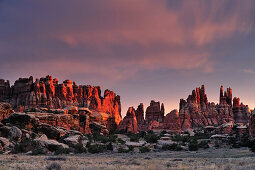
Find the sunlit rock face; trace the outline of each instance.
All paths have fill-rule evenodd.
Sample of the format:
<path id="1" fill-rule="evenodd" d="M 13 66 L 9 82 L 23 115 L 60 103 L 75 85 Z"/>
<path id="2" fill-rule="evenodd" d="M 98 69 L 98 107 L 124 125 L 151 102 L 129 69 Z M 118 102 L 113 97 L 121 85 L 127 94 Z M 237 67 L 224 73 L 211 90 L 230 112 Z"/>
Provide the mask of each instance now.
<path id="1" fill-rule="evenodd" d="M 220 99 L 219 104 L 215 105 L 214 103 L 209 103 L 207 99 L 207 95 L 205 93 L 205 89 L 204 85 L 200 88 L 196 88 L 192 93 L 186 100 L 182 99 L 180 101 L 180 108 L 179 113 L 180 111 L 179 118 L 180 116 L 181 129 L 185 131 L 189 129 L 198 129 L 202 128 L 206 126 L 212 126 L 217 127 L 221 126 L 225 124 L 229 124 L 232 126 L 236 125 L 237 126 L 243 127 L 247 125 L 249 121 L 249 116 L 250 114 L 248 106 L 240 104 L 240 99 L 235 97 L 232 102 L 232 89 L 228 88 L 224 93 L 222 85 L 220 91 Z M 222 133 L 224 133 L 225 129 L 221 129 Z"/>
<path id="2" fill-rule="evenodd" d="M 0 80 L 0 102 L 3 101 L 9 102 L 15 110 L 21 108 L 25 109 L 30 108 L 43 107 L 47 108 L 54 109 L 64 108 L 68 106 L 73 106 L 86 107 L 93 111 L 102 112 L 107 113 L 112 120 L 109 127 L 119 126 L 118 125 L 122 119 L 121 116 L 121 109 L 120 96 L 116 95 L 113 91 L 105 90 L 103 98 L 101 95 L 101 87 L 99 86 L 82 85 L 78 86 L 76 83 L 66 79 L 63 83 L 59 84 L 58 79 L 54 79 L 48 75 L 48 76 L 38 79 L 34 81 L 32 76 L 28 78 L 21 78 L 15 81 L 14 85 L 10 87 L 9 81 Z"/>

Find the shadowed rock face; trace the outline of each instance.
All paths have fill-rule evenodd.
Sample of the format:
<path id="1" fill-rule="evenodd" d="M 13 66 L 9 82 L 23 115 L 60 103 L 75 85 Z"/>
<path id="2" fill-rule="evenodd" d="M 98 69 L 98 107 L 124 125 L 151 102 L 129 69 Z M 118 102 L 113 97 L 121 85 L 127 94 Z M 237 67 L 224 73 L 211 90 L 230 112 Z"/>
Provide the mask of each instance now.
<path id="1" fill-rule="evenodd" d="M 137 123 L 136 112 L 134 108 L 133 107 L 129 107 L 129 108 L 126 115 L 119 125 L 118 130 L 121 131 L 136 133 L 138 132 Z"/>
<path id="2" fill-rule="evenodd" d="M 147 107 L 146 112 L 146 118 L 145 118 L 147 123 L 150 123 L 156 120 L 158 122 L 163 122 L 164 120 L 164 106 L 163 102 L 161 106 L 160 107 L 160 102 L 156 102 L 153 100 L 152 100 L 149 107 Z"/>
<path id="3" fill-rule="evenodd" d="M 172 111 L 166 115 L 164 121 L 163 125 L 163 129 L 165 129 L 169 130 L 173 132 L 177 132 L 177 133 L 181 132 L 181 126 L 180 121 L 179 114 L 177 110 L 174 110 Z"/>
<path id="4" fill-rule="evenodd" d="M 11 105 L 7 103 L 0 103 L 0 122 L 5 118 L 9 117 L 11 113 L 15 112 L 13 111 Z"/>
<path id="5" fill-rule="evenodd" d="M 70 80 L 66 80 L 61 84 L 58 83 L 58 79 L 53 79 L 52 76 L 47 76 L 44 78 L 36 79 L 34 82 L 32 76 L 28 78 L 21 78 L 16 81 L 11 88 L 8 81 L 0 80 L 0 102 L 5 101 L 10 103 L 14 109 L 27 108 L 44 107 L 54 109 L 64 108 L 68 106 L 88 107 L 91 111 L 104 112 L 110 116 L 114 121 L 110 121 L 114 124 L 118 125 L 121 120 L 121 109 L 120 96 L 116 95 L 114 92 L 107 89 L 104 93 L 104 97 L 101 96 L 101 86 L 80 85 L 80 87 Z"/>
<path id="6" fill-rule="evenodd" d="M 161 129 L 167 130 L 178 133 L 184 131 L 191 129 L 196 130 L 209 126 L 218 127 L 219 131 L 216 133 L 232 133 L 232 126 L 237 125 L 242 132 L 246 132 L 245 128 L 248 126 L 250 112 L 248 106 L 240 103 L 240 99 L 235 97 L 232 101 L 232 89 L 228 88 L 224 93 L 222 85 L 220 91 L 220 97 L 219 104 L 209 103 L 205 91 L 205 87 L 203 84 L 202 86 L 193 90 L 186 100 L 182 99 L 180 101 L 180 107 L 179 114 L 177 110 L 173 110 L 173 111 L 164 116 L 164 107 L 163 103 L 160 107 L 160 102 L 156 102 L 152 100 L 150 104 L 146 110 L 146 116 L 144 121 L 143 117 L 144 113 L 143 104 L 140 104 L 135 112 L 135 114 L 137 121 L 138 131 L 146 131 L 150 129 Z M 127 129 L 129 125 L 128 123 L 122 123 L 122 129 Z M 131 116 L 127 115 L 126 117 L 129 117 L 129 121 Z"/>

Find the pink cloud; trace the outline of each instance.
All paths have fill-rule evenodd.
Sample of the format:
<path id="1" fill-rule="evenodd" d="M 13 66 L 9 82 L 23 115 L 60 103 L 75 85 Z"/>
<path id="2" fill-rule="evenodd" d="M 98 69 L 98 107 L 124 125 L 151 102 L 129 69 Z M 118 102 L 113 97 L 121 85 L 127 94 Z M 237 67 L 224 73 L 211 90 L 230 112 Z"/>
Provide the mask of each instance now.
<path id="1" fill-rule="evenodd" d="M 109 0 L 107 1 L 77 1 L 80 3 L 63 3 L 57 14 L 53 4 L 52 9 L 46 5 L 41 4 L 43 7 L 36 18 L 28 24 L 34 24 L 34 30 L 40 30 L 32 36 L 40 39 L 39 45 L 43 42 L 47 41 L 60 43 L 66 45 L 60 47 L 55 44 L 50 48 L 45 48 L 37 47 L 40 51 L 34 48 L 35 53 L 43 59 L 47 57 L 47 61 L 29 61 L 24 64 L 42 72 L 63 72 L 63 68 L 72 66 L 71 73 L 89 73 L 101 75 L 116 80 L 120 80 L 128 77 L 132 77 L 141 70 L 145 70 L 171 69 L 179 71 L 189 71 L 198 70 L 203 73 L 214 72 L 217 62 L 212 57 L 213 46 L 234 36 L 247 34 L 252 30 L 253 22 L 249 16 L 252 9 L 252 1 L 247 0 L 241 5 L 235 2 L 229 7 L 227 1 L 221 0 L 205 1 L 181 1 L 179 6 L 175 8 L 169 6 L 167 0 L 156 1 L 154 0 Z M 78 53 L 77 51 L 84 48 L 89 49 L 90 53 Z M 21 45 L 27 36 L 23 35 L 20 39 Z M 46 9 L 50 17 L 43 18 Z M 59 3 L 55 3 L 55 7 L 58 7 Z M 18 71 L 19 64 L 15 67 Z M 65 74 L 70 74 L 67 70 Z M 32 51 L 29 47 L 28 52 Z M 18 41 L 17 37 L 14 42 Z"/>
<path id="2" fill-rule="evenodd" d="M 164 46 L 165 48 L 160 51 L 150 51 L 136 57 L 135 61 L 125 63 L 135 64 L 146 69 L 157 69 L 162 66 L 167 68 L 176 69 L 193 69 L 201 67 L 204 72 L 213 72 L 215 63 L 211 58 L 210 48 L 206 50 L 204 47 L 209 44 L 217 43 L 221 40 L 225 40 L 238 33 L 243 34 L 250 32 L 253 24 L 248 17 L 251 8 L 249 2 L 242 7 L 236 5 L 228 10 L 230 14 L 217 19 L 219 12 L 222 12 L 222 8 L 226 6 L 226 1 L 210 1 L 210 7 L 206 6 L 204 1 L 183 1 L 179 9 L 175 10 L 167 7 L 167 1 L 140 0 L 139 2 L 133 0 L 129 1 L 111 1 L 96 3 L 92 3 L 91 9 L 96 9 L 97 13 L 85 13 L 92 16 L 88 21 L 81 22 L 78 27 L 70 29 L 62 29 L 55 35 L 57 39 L 73 47 L 84 45 L 100 50 L 106 48 L 110 45 L 115 45 L 130 46 L 136 44 L 145 49 L 143 50 L 154 48 L 157 46 Z M 168 50 L 168 48 L 174 49 L 174 51 Z M 188 48 L 192 45 L 193 49 Z"/>

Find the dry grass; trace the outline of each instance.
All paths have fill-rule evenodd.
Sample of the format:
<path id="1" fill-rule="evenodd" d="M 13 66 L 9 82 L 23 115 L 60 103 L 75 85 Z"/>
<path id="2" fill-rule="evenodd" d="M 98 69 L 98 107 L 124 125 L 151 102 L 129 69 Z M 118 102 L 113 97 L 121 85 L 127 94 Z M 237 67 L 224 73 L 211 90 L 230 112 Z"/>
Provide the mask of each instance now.
<path id="1" fill-rule="evenodd" d="M 245 148 L 239 149 L 222 149 L 214 150 L 210 149 L 202 151 L 194 152 L 180 151 L 182 152 L 152 152 L 143 154 L 139 153 L 131 154 L 133 153 L 126 153 L 122 154 L 118 153 L 91 154 L 71 155 L 64 155 L 55 157 L 47 156 L 38 156 L 16 155 L 0 155 L 0 169 L 18 169 L 22 170 L 29 169 L 33 170 L 42 169 L 49 168 L 51 164 L 59 164 L 63 170 L 75 169 L 92 170 L 115 169 L 123 170 L 128 169 L 128 170 L 137 169 L 184 169 L 251 169 L 255 169 L 255 155 Z"/>

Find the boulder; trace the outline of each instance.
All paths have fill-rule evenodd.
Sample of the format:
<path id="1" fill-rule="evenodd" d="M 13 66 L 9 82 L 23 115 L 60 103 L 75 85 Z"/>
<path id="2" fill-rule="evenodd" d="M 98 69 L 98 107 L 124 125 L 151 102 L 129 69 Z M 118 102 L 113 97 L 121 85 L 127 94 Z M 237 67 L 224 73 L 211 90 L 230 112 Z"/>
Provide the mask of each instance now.
<path id="1" fill-rule="evenodd" d="M 59 149 L 60 148 L 64 148 L 65 149 L 69 148 L 68 145 L 61 143 L 60 143 L 55 140 L 44 140 L 43 142 L 47 148 L 51 151 L 55 151 Z"/>
<path id="2" fill-rule="evenodd" d="M 4 151 L 8 150 L 11 144 L 9 140 L 9 139 L 2 137 L 0 137 L 0 145 L 3 151 Z"/>
<path id="3" fill-rule="evenodd" d="M 12 110 L 12 106 L 8 103 L 0 103 L 0 122 L 5 118 L 9 117 L 11 113 L 15 112 Z M 0 88 L 1 90 L 1 86 Z"/>
<path id="4" fill-rule="evenodd" d="M 47 124 L 41 123 L 38 127 L 38 132 L 41 133 L 45 134 L 49 139 L 56 139 L 56 140 L 60 138 L 60 137 L 65 135 L 66 134 L 64 130 L 53 126 Z"/>
<path id="5" fill-rule="evenodd" d="M 39 120 L 34 116 L 29 114 L 23 113 L 14 113 L 12 114 L 7 118 L 3 120 L 2 121 L 3 124 L 7 124 L 8 123 L 16 126 L 22 129 L 27 129 L 32 130 L 36 129 L 39 123 Z"/>
<path id="6" fill-rule="evenodd" d="M 11 127 L 11 128 L 9 133 L 10 137 L 11 140 L 20 142 L 21 140 L 22 135 L 22 131 L 18 128 L 15 126 Z"/>
<path id="7" fill-rule="evenodd" d="M 44 149 L 46 148 L 52 152 L 57 150 L 61 148 L 65 148 L 65 149 L 69 148 L 68 145 L 61 143 L 55 140 L 46 139 L 48 138 L 46 136 L 42 136 L 39 138 L 34 140 L 37 146 L 37 148 L 41 148 Z"/>
<path id="8" fill-rule="evenodd" d="M 81 141 L 81 136 L 79 135 L 73 135 L 75 136 L 70 136 L 64 139 L 64 141 L 68 146 L 72 147 L 80 143 Z"/>
<path id="9" fill-rule="evenodd" d="M 99 122 L 92 122 L 89 124 L 89 129 L 90 127 L 91 131 L 96 132 L 98 132 L 106 135 L 110 133 L 109 132 L 105 125 L 103 124 L 97 123 Z"/>
<path id="10" fill-rule="evenodd" d="M 22 131 L 18 128 L 15 126 L 10 127 L 8 126 L 3 126 L 1 127 L 0 128 L 0 136 L 7 138 L 8 138 L 12 141 L 17 141 L 15 142 L 19 141 L 17 142 L 21 141 L 22 133 Z"/>
<path id="11" fill-rule="evenodd" d="M 133 142 L 129 142 L 129 141 L 125 143 L 127 146 L 140 147 L 146 144 L 146 142 L 145 141 Z"/>

